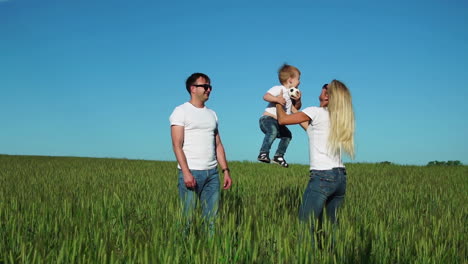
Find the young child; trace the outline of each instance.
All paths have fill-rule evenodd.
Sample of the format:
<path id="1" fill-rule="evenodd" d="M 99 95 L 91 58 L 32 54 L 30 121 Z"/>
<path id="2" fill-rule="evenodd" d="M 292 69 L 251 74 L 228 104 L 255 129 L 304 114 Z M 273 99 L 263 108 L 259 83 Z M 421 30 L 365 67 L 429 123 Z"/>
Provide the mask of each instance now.
<path id="1" fill-rule="evenodd" d="M 293 107 L 297 110 L 301 108 L 301 94 L 299 91 L 296 97 L 291 97 L 289 94 L 289 89 L 294 87 L 298 88 L 300 81 L 300 76 L 301 72 L 295 67 L 284 63 L 280 68 L 278 72 L 278 77 L 281 85 L 275 86 L 268 90 L 266 94 L 262 97 L 265 101 L 269 102 L 262 116 L 260 117 L 259 122 L 260 128 L 265 135 L 257 160 L 266 163 L 270 163 L 269 153 L 273 143 L 276 138 L 280 138 L 278 148 L 273 158 L 273 162 L 287 168 L 289 165 L 283 157 L 292 138 L 292 135 L 289 129 L 284 125 L 279 125 L 276 115 L 276 103 L 281 104 L 286 113 L 290 114 Z M 283 96 L 280 96 L 281 92 Z"/>

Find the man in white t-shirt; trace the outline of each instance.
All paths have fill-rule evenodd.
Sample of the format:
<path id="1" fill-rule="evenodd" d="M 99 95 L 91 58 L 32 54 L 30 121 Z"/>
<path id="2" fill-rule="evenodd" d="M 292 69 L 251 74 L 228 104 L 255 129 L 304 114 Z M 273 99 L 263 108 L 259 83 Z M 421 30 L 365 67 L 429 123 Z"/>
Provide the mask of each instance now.
<path id="1" fill-rule="evenodd" d="M 172 143 L 174 152 L 178 162 L 179 176 L 178 183 L 179 195 L 183 205 L 183 215 L 187 218 L 189 226 L 198 198 L 201 205 L 203 218 L 209 223 L 210 234 L 214 232 L 214 220 L 218 211 L 219 194 L 220 184 L 217 165 L 219 164 L 224 175 L 223 189 L 229 189 L 232 183 L 223 145 L 218 130 L 218 121 L 216 113 L 212 110 L 206 107 L 205 103 L 209 98 L 212 88 L 209 77 L 202 73 L 193 73 L 186 81 L 186 88 L 190 95 L 190 101 L 176 107 L 170 117 Z"/>

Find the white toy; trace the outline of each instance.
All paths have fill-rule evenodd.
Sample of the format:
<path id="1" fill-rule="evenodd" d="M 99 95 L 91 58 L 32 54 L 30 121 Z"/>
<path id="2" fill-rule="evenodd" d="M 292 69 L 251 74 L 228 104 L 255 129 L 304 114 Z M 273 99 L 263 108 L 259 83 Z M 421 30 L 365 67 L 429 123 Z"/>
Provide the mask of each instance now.
<path id="1" fill-rule="evenodd" d="M 296 87 L 292 87 L 288 89 L 289 96 L 292 97 L 297 97 L 299 94 L 299 89 L 295 88 Z"/>

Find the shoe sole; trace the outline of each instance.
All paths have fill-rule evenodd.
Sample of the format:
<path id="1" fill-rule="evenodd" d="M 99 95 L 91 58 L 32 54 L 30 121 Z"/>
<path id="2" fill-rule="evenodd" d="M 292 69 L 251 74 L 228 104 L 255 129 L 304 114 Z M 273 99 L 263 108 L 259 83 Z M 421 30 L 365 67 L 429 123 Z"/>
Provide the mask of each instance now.
<path id="1" fill-rule="evenodd" d="M 272 161 L 272 163 L 278 164 L 280 166 L 284 168 L 288 168 L 289 166 L 290 165 L 285 166 L 281 165 L 282 164 L 275 161 Z"/>
<path id="2" fill-rule="evenodd" d="M 272 161 L 258 159 L 257 160 L 264 163 L 269 163 Z"/>

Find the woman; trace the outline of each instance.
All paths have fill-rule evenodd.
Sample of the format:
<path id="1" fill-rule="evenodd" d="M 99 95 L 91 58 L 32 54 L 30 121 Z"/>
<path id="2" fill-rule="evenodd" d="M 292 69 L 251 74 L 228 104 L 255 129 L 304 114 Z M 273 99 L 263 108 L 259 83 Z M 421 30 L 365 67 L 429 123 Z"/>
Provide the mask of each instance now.
<path id="1" fill-rule="evenodd" d="M 345 167 L 342 161 L 342 151 L 346 152 L 351 158 L 354 158 L 354 138 L 355 122 L 351 94 L 347 87 L 341 82 L 334 79 L 331 83 L 323 86 L 319 97 L 320 103 L 320 107 L 308 107 L 299 112 L 287 115 L 279 103 L 276 106 L 278 121 L 280 125 L 300 124 L 306 129 L 309 139 L 310 169 L 310 179 L 303 196 L 303 200 L 299 210 L 299 219 L 304 222 L 311 220 L 312 216 L 321 221 L 324 205 L 327 211 L 327 215 L 333 223 L 335 223 L 337 210 L 344 200 L 346 188 L 346 172 Z M 313 232 L 313 224 L 311 229 Z"/>

